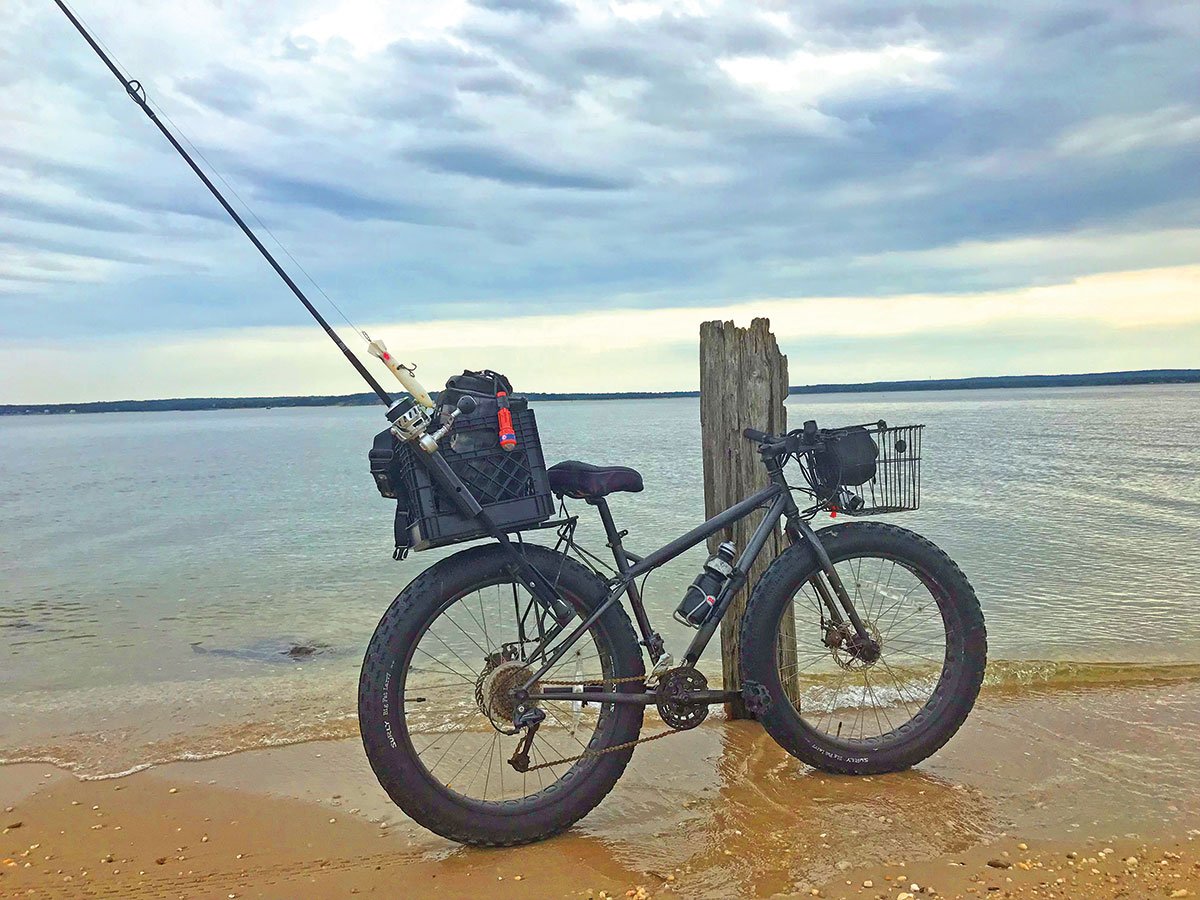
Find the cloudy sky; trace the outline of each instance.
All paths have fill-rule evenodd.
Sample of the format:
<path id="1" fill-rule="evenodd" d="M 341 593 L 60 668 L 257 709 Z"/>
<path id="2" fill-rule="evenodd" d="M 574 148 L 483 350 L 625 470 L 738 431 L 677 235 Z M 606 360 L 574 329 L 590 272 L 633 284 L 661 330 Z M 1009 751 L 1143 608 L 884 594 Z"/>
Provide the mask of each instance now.
<path id="1" fill-rule="evenodd" d="M 694 389 L 699 321 L 769 315 L 790 362 L 791 383 L 1200 366 L 1200 4 L 1016 0 L 982 4 L 823 0 L 802 3 L 383 0 L 183 0 L 153 4 L 76 0 L 78 13 L 352 320 L 417 362 L 430 385 L 465 367 L 502 369 L 526 390 Z M 357 391 L 358 379 L 49 0 L 6 0 L 0 42 L 0 402 Z"/>

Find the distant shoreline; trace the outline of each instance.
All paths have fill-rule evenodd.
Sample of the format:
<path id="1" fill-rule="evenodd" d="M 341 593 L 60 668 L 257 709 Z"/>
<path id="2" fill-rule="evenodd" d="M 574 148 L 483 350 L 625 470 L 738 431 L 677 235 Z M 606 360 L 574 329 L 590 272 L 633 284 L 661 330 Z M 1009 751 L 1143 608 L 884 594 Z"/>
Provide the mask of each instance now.
<path id="1" fill-rule="evenodd" d="M 1079 374 L 999 376 L 940 379 L 888 381 L 848 384 L 821 384 L 789 387 L 789 394 L 873 393 L 964 390 L 1200 383 L 1200 369 L 1161 369 Z M 378 399 L 372 392 L 347 395 L 212 398 L 186 398 L 147 400 L 127 400 L 48 404 L 0 404 L 0 416 L 149 411 L 181 411 L 286 407 L 362 406 L 378 404 Z M 534 401 L 660 399 L 699 397 L 699 391 L 646 391 L 595 393 L 577 392 L 553 393 L 518 392 Z"/>

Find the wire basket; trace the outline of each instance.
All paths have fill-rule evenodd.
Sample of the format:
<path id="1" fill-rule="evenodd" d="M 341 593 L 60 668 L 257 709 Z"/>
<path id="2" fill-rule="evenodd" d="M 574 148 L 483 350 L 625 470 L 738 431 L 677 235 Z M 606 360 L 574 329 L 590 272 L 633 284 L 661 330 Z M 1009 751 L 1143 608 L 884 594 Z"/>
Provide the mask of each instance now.
<path id="1" fill-rule="evenodd" d="M 826 441 L 826 449 L 814 454 L 810 481 L 816 490 L 818 498 L 837 511 L 850 516 L 863 516 L 916 510 L 920 508 L 922 435 L 924 424 L 892 427 L 881 421 L 873 424 L 838 430 Z"/>

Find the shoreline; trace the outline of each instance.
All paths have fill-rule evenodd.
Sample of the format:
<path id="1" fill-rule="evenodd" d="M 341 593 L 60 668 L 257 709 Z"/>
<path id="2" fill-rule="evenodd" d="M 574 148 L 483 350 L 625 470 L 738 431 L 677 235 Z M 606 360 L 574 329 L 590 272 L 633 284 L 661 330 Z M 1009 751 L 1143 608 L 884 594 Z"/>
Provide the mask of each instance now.
<path id="1" fill-rule="evenodd" d="M 1010 697 L 986 695 L 955 740 L 916 770 L 887 776 L 839 779 L 806 769 L 784 753 L 752 722 L 718 722 L 638 749 L 627 775 L 602 805 L 568 833 L 540 844 L 500 851 L 463 848 L 424 831 L 405 818 L 380 791 L 355 739 L 316 742 L 167 765 L 120 779 L 86 782 L 44 765 L 0 766 L 0 799 L 4 812 L 0 895 L 195 897 L 395 896 L 398 879 L 420 896 L 573 897 L 637 894 L 702 898 L 791 896 L 884 897 L 895 900 L 903 881 L 934 886 L 940 896 L 987 896 L 1039 889 L 1042 896 L 1084 897 L 1145 896 L 1169 896 L 1168 888 L 1198 896 L 1200 813 L 1193 802 L 1200 750 L 1200 684 L 1185 682 Z M 1131 872 L 1124 862 L 1131 855 L 1150 863 Z M 1068 851 L 1094 863 L 1066 865 Z"/>
<path id="2" fill-rule="evenodd" d="M 358 736 L 357 719 L 353 709 L 337 706 L 354 691 L 353 673 L 344 673 L 320 696 L 292 705 L 287 717 L 256 717 L 262 705 L 249 706 L 246 696 L 200 695 L 174 701 L 174 715 L 160 731 L 153 724 L 180 686 L 177 682 L 144 686 L 156 689 L 120 713 L 111 713 L 85 731 L 64 732 L 58 726 L 64 716 L 94 705 L 109 707 L 128 702 L 117 687 L 70 698 L 54 708 L 9 717 L 9 732 L 26 738 L 22 744 L 0 740 L 0 767 L 25 764 L 48 765 L 86 781 L 111 780 L 181 762 L 204 762 L 238 754 L 323 742 L 334 742 Z M 1062 694 L 1125 691 L 1147 687 L 1200 685 L 1200 664 L 1178 660 L 1127 662 L 1091 660 L 990 659 L 979 703 L 1019 701 Z M 221 704 L 221 714 L 215 717 L 196 712 L 207 704 Z M 713 727 L 724 718 L 718 708 L 703 727 Z M 646 722 L 650 728 L 660 724 L 652 709 Z M 721 678 L 719 668 L 706 671 L 710 678 Z"/>
<path id="3" fill-rule="evenodd" d="M 1155 369 L 1078 374 L 981 376 L 947 379 L 914 379 L 859 383 L 831 383 L 788 386 L 788 396 L 801 396 L 876 393 L 916 393 L 958 391 L 1173 385 L 1200 384 L 1200 369 Z M 369 393 L 344 395 L 278 396 L 266 397 L 201 397 L 27 404 L 0 404 L 0 417 L 86 414 L 120 412 L 209 411 L 213 410 L 374 406 L 380 402 L 376 395 Z M 559 392 L 519 391 L 531 402 L 595 401 L 699 398 L 700 390 L 669 390 L 665 391 Z"/>

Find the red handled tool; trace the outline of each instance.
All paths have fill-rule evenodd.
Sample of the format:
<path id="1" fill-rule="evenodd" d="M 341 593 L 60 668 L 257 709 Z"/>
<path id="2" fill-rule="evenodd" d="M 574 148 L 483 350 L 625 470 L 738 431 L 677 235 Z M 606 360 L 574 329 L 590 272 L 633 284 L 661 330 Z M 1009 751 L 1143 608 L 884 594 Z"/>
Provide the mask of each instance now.
<path id="1" fill-rule="evenodd" d="M 516 437 L 506 391 L 498 391 L 496 395 L 498 402 L 498 436 L 501 447 L 506 451 L 512 451 L 517 445 Z"/>

